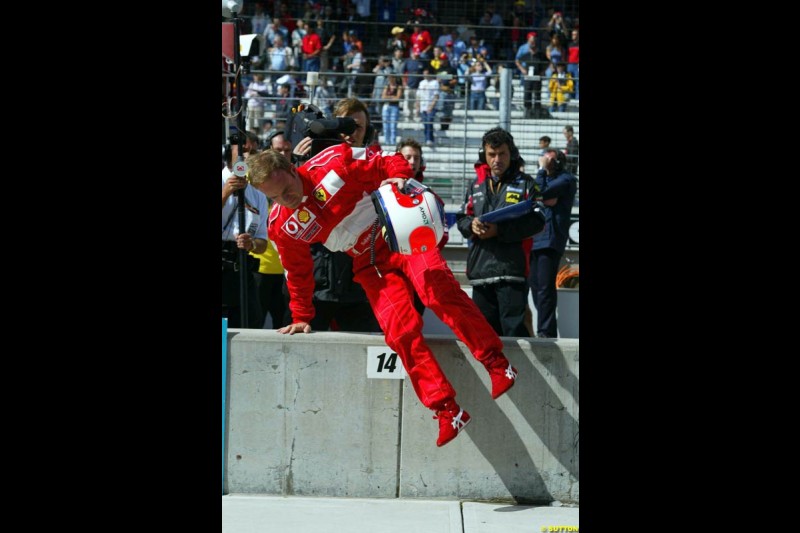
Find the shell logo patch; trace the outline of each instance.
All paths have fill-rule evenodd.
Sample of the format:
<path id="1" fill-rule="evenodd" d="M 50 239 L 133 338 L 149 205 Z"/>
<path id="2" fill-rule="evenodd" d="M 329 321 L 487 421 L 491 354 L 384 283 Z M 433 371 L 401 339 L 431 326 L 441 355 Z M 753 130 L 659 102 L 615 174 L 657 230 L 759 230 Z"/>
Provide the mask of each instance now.
<path id="1" fill-rule="evenodd" d="M 315 219 L 316 215 L 305 208 L 301 208 L 293 213 L 287 221 L 283 224 L 282 229 L 287 233 L 293 237 L 296 238 L 306 230 Z"/>

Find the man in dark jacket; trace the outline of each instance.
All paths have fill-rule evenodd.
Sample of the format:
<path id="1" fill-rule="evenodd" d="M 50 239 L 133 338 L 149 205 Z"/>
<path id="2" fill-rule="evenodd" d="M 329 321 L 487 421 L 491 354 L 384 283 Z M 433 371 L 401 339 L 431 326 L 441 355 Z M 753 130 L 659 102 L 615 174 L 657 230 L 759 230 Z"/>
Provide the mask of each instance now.
<path id="1" fill-rule="evenodd" d="M 557 300 L 556 278 L 558 273 L 559 264 L 567 243 L 571 211 L 577 189 L 577 179 L 567 171 L 567 160 L 565 154 L 555 149 L 547 149 L 539 159 L 540 169 L 537 174 L 536 181 L 542 192 L 546 222 L 544 231 L 534 239 L 530 262 L 531 267 L 529 281 L 532 293 L 532 298 L 537 311 L 537 337 L 558 337 L 556 316 Z"/>
<path id="2" fill-rule="evenodd" d="M 496 223 L 485 223 L 480 220 L 481 215 L 539 196 L 534 178 L 520 171 L 524 161 L 520 156 L 511 135 L 501 128 L 494 128 L 484 133 L 479 159 L 475 166 L 477 177 L 468 191 L 457 217 L 457 227 L 464 237 L 471 241 L 467 259 L 467 276 L 473 286 L 473 300 L 495 330 L 501 336 L 528 337 L 529 333 L 524 324 L 528 290 L 527 283 L 532 236 L 542 229 L 541 219 L 533 210 L 517 218 Z"/>

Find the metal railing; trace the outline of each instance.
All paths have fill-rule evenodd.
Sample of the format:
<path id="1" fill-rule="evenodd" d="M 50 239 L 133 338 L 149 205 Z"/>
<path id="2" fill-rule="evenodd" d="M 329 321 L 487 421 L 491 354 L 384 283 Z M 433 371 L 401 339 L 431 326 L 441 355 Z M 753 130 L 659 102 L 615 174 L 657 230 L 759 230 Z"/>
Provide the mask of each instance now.
<path id="1" fill-rule="evenodd" d="M 561 150 L 567 146 L 563 131 L 566 125 L 573 126 L 575 137 L 579 139 L 579 101 L 570 101 L 566 112 L 549 112 L 550 118 L 526 118 L 522 81 L 518 78 L 511 79 L 510 99 L 501 98 L 503 76 L 494 75 L 495 82 L 487 89 L 485 110 L 469 110 L 470 92 L 467 82 L 452 95 L 452 120 L 443 135 L 441 100 L 431 123 L 434 128 L 434 145 L 425 145 L 424 124 L 421 119 L 413 120 L 403 114 L 405 102 L 401 102 L 401 112 L 397 125 L 397 137 L 412 137 L 422 144 L 426 163 L 425 180 L 447 202 L 455 205 L 461 203 L 467 190 L 475 176 L 474 167 L 483 133 L 494 126 L 503 126 L 500 122 L 501 115 L 509 117 L 508 127 L 525 162 L 525 171 L 534 175 L 538 167 L 539 137 L 548 136 L 552 139 L 551 146 Z M 326 84 L 329 94 L 324 103 L 315 98 L 314 103 L 322 109 L 332 108 L 336 101 L 345 97 L 357 97 L 370 108 L 370 121 L 379 134 L 378 141 L 386 150 L 394 150 L 395 142 L 384 137 L 381 110 L 383 101 L 375 96 L 374 86 L 377 77 L 382 75 L 369 72 L 349 74 L 334 72 L 319 72 L 320 83 Z M 312 103 L 305 85 L 307 73 L 299 71 L 281 71 L 253 70 L 250 74 L 264 73 L 265 81 L 273 81 L 269 95 L 253 98 L 263 103 L 263 109 L 256 118 L 260 121 L 271 119 L 274 127 L 282 117 L 277 116 L 276 107 L 283 98 L 275 94 L 275 80 L 287 75 L 291 76 L 289 100 L 298 103 Z M 545 82 L 539 95 L 541 108 L 548 109 L 550 101 Z M 248 102 L 244 101 L 242 113 L 248 113 Z M 248 129 L 256 130 L 247 118 Z M 243 85 L 243 95 L 249 85 L 246 81 Z"/>

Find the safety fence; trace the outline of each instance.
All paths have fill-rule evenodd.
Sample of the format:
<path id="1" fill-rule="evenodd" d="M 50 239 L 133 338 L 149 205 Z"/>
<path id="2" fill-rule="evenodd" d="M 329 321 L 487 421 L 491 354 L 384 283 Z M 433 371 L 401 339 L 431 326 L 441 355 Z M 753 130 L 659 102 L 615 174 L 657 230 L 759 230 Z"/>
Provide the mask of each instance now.
<path id="1" fill-rule="evenodd" d="M 432 186 L 448 204 L 460 205 L 474 176 L 474 165 L 483 134 L 490 128 L 501 125 L 500 117 L 508 117 L 508 128 L 526 164 L 525 171 L 534 174 L 538 167 L 538 158 L 541 151 L 540 138 L 549 136 L 551 148 L 566 149 L 565 126 L 572 126 L 576 140 L 580 138 L 579 121 L 579 101 L 570 98 L 563 107 L 552 110 L 546 74 L 536 84 L 526 108 L 524 79 L 510 76 L 510 97 L 502 98 L 504 76 L 493 73 L 482 98 L 476 100 L 470 92 L 470 83 L 456 83 L 451 94 L 440 91 L 434 113 L 422 115 L 414 110 L 419 98 L 419 92 L 400 102 L 395 139 L 387 139 L 382 110 L 385 102 L 380 96 L 386 78 L 384 74 L 369 72 L 350 73 L 332 72 L 319 72 L 317 83 L 309 87 L 307 73 L 294 70 L 281 71 L 251 70 L 241 81 L 241 95 L 246 95 L 253 77 L 258 74 L 263 75 L 266 88 L 260 95 L 242 99 L 242 110 L 248 130 L 264 135 L 267 127 L 282 129 L 293 108 L 300 104 L 314 104 L 328 116 L 332 116 L 332 108 L 340 98 L 357 97 L 370 109 L 370 121 L 376 131 L 377 139 L 384 149 L 393 150 L 398 140 L 408 137 L 414 138 L 422 145 L 426 167 L 424 172 L 426 183 Z M 234 120 L 231 110 L 236 108 L 235 101 L 229 97 L 224 113 L 232 124 Z M 578 157 L 568 155 L 568 162 L 573 164 L 574 173 L 580 178 Z M 449 78 L 445 75 L 436 78 L 445 85 Z M 426 139 L 425 126 L 431 126 L 431 134 Z M 423 77 L 406 73 L 406 79 Z"/>

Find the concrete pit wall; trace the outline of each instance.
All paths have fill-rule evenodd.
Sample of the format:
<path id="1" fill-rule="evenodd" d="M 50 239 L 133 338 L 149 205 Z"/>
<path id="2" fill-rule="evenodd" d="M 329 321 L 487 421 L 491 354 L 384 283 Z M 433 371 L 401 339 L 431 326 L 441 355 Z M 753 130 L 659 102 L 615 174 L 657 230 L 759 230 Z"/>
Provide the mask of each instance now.
<path id="1" fill-rule="evenodd" d="M 288 336 L 268 330 L 234 330 L 229 330 L 228 408 L 225 492 L 337 497 L 436 498 L 488 500 L 514 500 L 520 502 L 579 502 L 578 421 L 578 339 L 504 338 L 506 355 L 519 372 L 518 384 L 497 401 L 491 400 L 489 375 L 463 344 L 451 335 L 426 335 L 426 339 L 458 394 L 457 401 L 472 415 L 472 421 L 456 439 L 440 449 L 435 445 L 439 423 L 417 398 L 408 379 L 367 378 L 368 347 L 385 345 L 382 335 L 321 332 Z"/>

